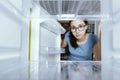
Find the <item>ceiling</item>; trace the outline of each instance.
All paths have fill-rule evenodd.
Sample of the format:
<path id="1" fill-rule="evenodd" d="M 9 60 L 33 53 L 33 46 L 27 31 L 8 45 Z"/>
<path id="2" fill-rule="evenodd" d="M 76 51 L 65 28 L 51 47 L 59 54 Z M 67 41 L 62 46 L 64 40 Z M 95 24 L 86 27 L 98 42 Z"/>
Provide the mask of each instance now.
<path id="1" fill-rule="evenodd" d="M 36 3 L 40 5 L 39 6 L 46 10 L 50 15 L 54 16 L 58 15 L 60 16 L 64 15 L 71 16 L 93 16 L 100 15 L 101 9 L 101 5 L 100 0 L 34 0 L 32 1 Z"/>

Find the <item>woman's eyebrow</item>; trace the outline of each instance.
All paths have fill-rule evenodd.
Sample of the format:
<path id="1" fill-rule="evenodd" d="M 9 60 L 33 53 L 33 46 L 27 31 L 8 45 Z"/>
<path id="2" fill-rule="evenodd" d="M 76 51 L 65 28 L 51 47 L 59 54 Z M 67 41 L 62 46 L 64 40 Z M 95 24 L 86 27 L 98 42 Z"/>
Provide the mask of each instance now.
<path id="1" fill-rule="evenodd" d="M 71 25 L 71 27 L 76 27 L 73 25 Z"/>
<path id="2" fill-rule="evenodd" d="M 79 24 L 79 26 L 82 26 L 86 24 L 84 24 Z"/>

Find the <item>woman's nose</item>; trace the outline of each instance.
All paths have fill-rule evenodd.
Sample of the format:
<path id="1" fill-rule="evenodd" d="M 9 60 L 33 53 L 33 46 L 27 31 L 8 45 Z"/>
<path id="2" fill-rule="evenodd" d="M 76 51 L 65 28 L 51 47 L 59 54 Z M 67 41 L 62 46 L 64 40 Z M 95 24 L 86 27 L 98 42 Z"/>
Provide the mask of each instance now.
<path id="1" fill-rule="evenodd" d="M 79 33 L 80 32 L 77 28 L 76 31 L 76 33 Z"/>

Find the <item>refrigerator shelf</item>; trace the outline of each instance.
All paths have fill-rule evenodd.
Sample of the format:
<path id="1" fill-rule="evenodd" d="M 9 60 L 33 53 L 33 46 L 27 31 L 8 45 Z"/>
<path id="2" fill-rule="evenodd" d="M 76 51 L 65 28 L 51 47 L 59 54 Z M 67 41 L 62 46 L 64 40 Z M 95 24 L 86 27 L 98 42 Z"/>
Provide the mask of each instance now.
<path id="1" fill-rule="evenodd" d="M 45 46 L 47 47 L 40 46 L 40 54 L 47 54 L 45 53 L 50 54 L 58 54 L 65 53 L 65 49 L 56 47 L 49 47 Z"/>

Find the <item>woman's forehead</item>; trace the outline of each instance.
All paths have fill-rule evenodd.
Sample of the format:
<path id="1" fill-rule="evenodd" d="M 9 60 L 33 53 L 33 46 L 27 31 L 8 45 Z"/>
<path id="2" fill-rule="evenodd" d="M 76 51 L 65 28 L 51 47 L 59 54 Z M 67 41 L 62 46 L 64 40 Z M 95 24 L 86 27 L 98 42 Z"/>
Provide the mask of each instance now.
<path id="1" fill-rule="evenodd" d="M 83 24 L 81 25 L 85 24 L 83 20 L 73 20 L 72 22 L 71 20 L 71 25 L 76 25 Z"/>

